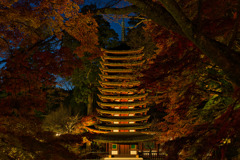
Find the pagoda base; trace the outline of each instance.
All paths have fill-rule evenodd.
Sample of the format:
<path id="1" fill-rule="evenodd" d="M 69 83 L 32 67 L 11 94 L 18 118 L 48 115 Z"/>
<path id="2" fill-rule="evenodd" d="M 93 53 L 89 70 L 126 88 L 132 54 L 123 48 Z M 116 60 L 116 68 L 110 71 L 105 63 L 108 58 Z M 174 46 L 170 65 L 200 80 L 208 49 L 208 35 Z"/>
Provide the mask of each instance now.
<path id="1" fill-rule="evenodd" d="M 110 158 L 106 157 L 107 158 L 103 158 L 99 160 L 143 160 L 143 158 L 129 157 L 114 157 Z"/>

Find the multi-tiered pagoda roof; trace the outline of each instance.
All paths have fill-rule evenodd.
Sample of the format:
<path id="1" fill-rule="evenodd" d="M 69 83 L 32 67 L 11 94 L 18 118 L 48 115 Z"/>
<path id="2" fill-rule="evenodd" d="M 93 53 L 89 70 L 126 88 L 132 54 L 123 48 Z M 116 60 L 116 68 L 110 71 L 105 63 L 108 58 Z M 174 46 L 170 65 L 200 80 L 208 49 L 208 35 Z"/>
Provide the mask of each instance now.
<path id="1" fill-rule="evenodd" d="M 147 113 L 149 109 L 147 106 L 147 100 L 146 98 L 148 94 L 142 89 L 138 89 L 138 86 L 141 84 L 138 78 L 141 74 L 136 74 L 135 67 L 140 67 L 144 64 L 145 60 L 144 59 L 143 48 L 135 50 L 107 50 L 103 49 L 104 54 L 103 54 L 100 68 L 101 72 L 100 76 L 101 80 L 99 80 L 101 87 L 99 87 L 100 94 L 98 94 L 99 99 L 98 106 L 97 110 L 98 114 L 97 118 L 99 123 L 95 127 L 101 131 L 104 131 L 105 134 L 100 134 L 96 140 L 100 142 L 115 143 L 133 143 L 145 141 L 152 139 L 152 135 L 140 133 L 151 126 L 148 122 L 149 116 Z"/>

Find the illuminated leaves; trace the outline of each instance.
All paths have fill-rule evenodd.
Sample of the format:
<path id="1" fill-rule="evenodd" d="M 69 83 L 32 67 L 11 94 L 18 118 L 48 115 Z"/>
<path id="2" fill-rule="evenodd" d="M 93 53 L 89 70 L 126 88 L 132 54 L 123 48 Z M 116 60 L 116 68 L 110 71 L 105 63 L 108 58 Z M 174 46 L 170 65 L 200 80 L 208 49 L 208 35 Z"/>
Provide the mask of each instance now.
<path id="1" fill-rule="evenodd" d="M 59 39 L 61 39 L 63 35 L 63 31 L 65 31 L 81 43 L 81 46 L 76 49 L 75 53 L 82 57 L 84 52 L 89 52 L 95 54 L 97 49 L 96 46 L 98 44 L 97 29 L 97 24 L 91 14 L 85 14 L 79 13 L 79 9 L 80 9 L 78 5 L 69 0 L 65 0 L 63 1 L 43 1 L 38 8 L 42 12 L 47 13 L 46 18 L 48 18 L 48 24 L 50 24 L 53 32 Z"/>
<path id="2" fill-rule="evenodd" d="M 1 70 L 1 91 L 4 91 L 10 95 L 0 102 L 2 106 L 6 106 L 19 109 L 20 110 L 31 109 L 43 109 L 46 104 L 46 99 L 47 89 L 56 85 L 56 79 L 55 75 L 60 75 L 64 77 L 71 75 L 74 69 L 81 66 L 79 59 L 68 49 L 63 47 L 55 53 L 45 52 L 36 52 L 33 54 L 29 53 L 29 54 L 18 51 L 12 55 L 12 58 L 7 60 L 6 66 Z"/>
<path id="3" fill-rule="evenodd" d="M 155 24 L 154 22 L 147 22 L 145 29 L 152 37 L 158 48 L 154 62 L 148 69 L 143 72 L 145 76 L 143 78 L 144 86 L 153 91 L 151 97 L 156 104 L 156 108 L 160 111 L 164 111 L 166 115 L 161 119 L 160 117 L 154 127 L 159 132 L 159 142 L 175 141 L 173 143 L 185 138 L 189 140 L 185 147 L 192 148 L 196 147 L 200 150 L 186 153 L 186 155 L 201 154 L 199 142 L 202 142 L 203 146 L 209 142 L 211 145 L 208 150 L 212 149 L 220 144 L 219 142 L 235 134 L 230 131 L 236 132 L 238 129 L 230 126 L 231 117 L 238 112 L 231 114 L 226 118 L 222 117 L 228 108 L 238 97 L 233 95 L 233 85 L 219 67 L 215 65 L 204 55 L 199 51 L 193 43 L 175 33 Z M 211 15 L 207 16 L 204 11 L 201 18 L 205 24 L 199 23 L 201 31 L 207 33 L 209 37 L 215 38 L 217 36 L 228 37 L 232 26 L 232 17 L 222 13 L 222 20 Z M 190 13 L 190 9 L 194 8 L 193 2 L 185 1 L 184 3 L 180 3 L 185 13 L 191 15 L 190 19 L 194 20 L 197 18 L 197 14 Z M 218 133 L 216 128 L 208 130 L 211 124 L 218 122 L 216 126 L 221 128 Z M 197 139 L 198 143 L 191 139 L 199 131 Z M 234 126 L 236 124 L 239 119 L 235 117 Z M 198 126 L 202 126 L 201 130 Z M 210 7 L 203 9 L 210 9 Z M 223 22 L 227 24 L 222 25 Z M 195 12 L 196 10 L 191 11 Z"/>
<path id="4" fill-rule="evenodd" d="M 51 0 L 46 0 L 38 3 L 34 3 L 30 1 L 20 1 L 13 4 L 9 1 L 4 3 L 8 8 L 0 10 L 2 17 L 0 21 L 1 26 L 0 33 L 1 37 L 0 40 L 0 44 L 2 48 L 1 54 L 7 54 L 3 51 L 8 51 L 13 48 L 20 47 L 27 48 L 33 44 L 50 36 L 55 35 L 59 39 L 61 39 L 63 35 L 63 31 L 67 32 L 81 43 L 81 47 L 76 50 L 76 53 L 80 56 L 87 51 L 91 53 L 96 54 L 96 45 L 98 45 L 97 28 L 97 24 L 93 18 L 91 14 L 85 14 L 79 13 L 79 8 L 78 4 L 82 3 L 82 1 L 78 1 L 65 0 L 61 1 Z"/>
<path id="5" fill-rule="evenodd" d="M 28 1 L 22 0 L 24 1 L 1 1 L 1 5 L 5 7 L 0 9 L 0 17 L 5 17 L 0 19 L 0 45 L 1 49 L 0 53 L 0 57 L 6 59 L 6 65 L 1 70 L 1 91 L 7 92 L 8 96 L 0 102 L 2 106 L 6 106 L 13 108 L 25 110 L 25 109 L 33 111 L 33 108 L 44 108 L 46 101 L 46 89 L 56 85 L 56 75 L 64 77 L 70 76 L 73 73 L 74 69 L 81 66 L 81 60 L 78 58 L 83 56 L 85 52 L 91 53 L 92 57 L 96 57 L 100 53 L 98 47 L 97 24 L 91 13 L 83 14 L 79 12 L 79 4 L 83 4 L 83 0 L 60 0 L 62 1 L 52 0 L 36 1 L 32 0 Z M 74 50 L 68 49 L 63 41 L 63 37 L 67 34 L 69 35 L 79 42 L 78 47 Z M 12 109 L 8 110 L 12 113 Z"/>
<path id="6" fill-rule="evenodd" d="M 39 119 L 31 116 L 23 117 L 9 116 L 5 116 L 1 115 L 0 120 L 1 121 L 0 128 L 1 131 L 0 136 L 0 142 L 1 146 L 0 152 L 1 158 L 10 159 L 8 158 L 16 159 L 20 159 L 18 158 L 25 159 L 47 159 L 51 158 L 56 159 L 62 159 L 67 160 L 78 159 L 78 157 L 68 148 L 72 145 L 81 144 L 83 143 L 83 137 L 89 137 L 88 133 L 83 135 L 77 134 L 79 135 L 64 134 L 60 136 L 55 136 L 54 132 L 46 132 L 42 131 L 41 126 Z"/>

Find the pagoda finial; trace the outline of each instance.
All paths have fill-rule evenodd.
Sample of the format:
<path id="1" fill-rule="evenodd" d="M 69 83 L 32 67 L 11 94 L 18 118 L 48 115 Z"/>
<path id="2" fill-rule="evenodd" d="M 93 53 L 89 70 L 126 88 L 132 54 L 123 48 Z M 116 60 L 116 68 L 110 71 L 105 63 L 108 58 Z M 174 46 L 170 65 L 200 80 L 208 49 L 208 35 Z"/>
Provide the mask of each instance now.
<path id="1" fill-rule="evenodd" d="M 125 42 L 125 23 L 124 18 L 122 18 L 122 22 L 121 24 L 122 30 L 122 32 L 121 35 L 122 33 L 121 37 L 121 41 L 124 42 Z"/>

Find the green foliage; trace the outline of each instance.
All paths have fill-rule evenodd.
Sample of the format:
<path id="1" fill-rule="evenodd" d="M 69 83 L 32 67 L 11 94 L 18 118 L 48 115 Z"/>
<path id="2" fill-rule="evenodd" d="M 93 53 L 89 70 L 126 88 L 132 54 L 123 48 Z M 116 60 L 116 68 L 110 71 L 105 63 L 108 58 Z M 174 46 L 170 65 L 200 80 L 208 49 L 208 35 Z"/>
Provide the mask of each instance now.
<path id="1" fill-rule="evenodd" d="M 111 30 L 109 22 L 104 19 L 102 15 L 98 15 L 94 16 L 95 19 L 96 20 L 99 26 L 98 27 L 99 44 L 101 47 L 109 49 L 112 48 L 117 47 L 119 44 L 118 38 L 118 34 L 112 29 Z"/>
<path id="2" fill-rule="evenodd" d="M 199 118 L 204 122 L 210 122 L 221 115 L 225 112 L 228 106 L 234 102 L 234 99 L 230 96 L 233 92 L 233 88 L 232 83 L 230 83 L 226 77 L 223 72 L 219 67 L 210 65 L 205 66 L 208 69 L 204 70 L 204 69 L 200 70 L 201 74 L 200 77 L 200 81 L 198 81 L 199 86 L 200 84 L 200 88 L 203 92 L 207 93 L 205 96 L 206 102 L 204 106 L 199 110 L 200 109 L 197 110 Z"/>
<path id="3" fill-rule="evenodd" d="M 7 97 L 8 94 L 6 92 L 2 91 L 0 91 L 0 99 L 3 98 Z"/>
<path id="4" fill-rule="evenodd" d="M 97 32 L 99 39 L 99 46 L 103 48 L 113 48 L 119 45 L 118 36 L 118 35 L 114 30 L 110 28 L 110 23 L 104 19 L 102 15 L 94 15 L 94 17 L 96 21 L 98 24 L 98 34 Z M 96 9 L 96 5 L 85 5 L 81 10 L 82 13 L 95 12 L 97 8 Z"/>
<path id="5" fill-rule="evenodd" d="M 92 60 L 87 59 L 92 55 L 90 53 L 86 52 L 85 51 L 84 55 L 85 56 L 80 59 L 83 63 L 81 68 L 76 69 L 71 77 L 71 81 L 74 87 L 73 94 L 74 99 L 76 103 L 83 103 L 88 104 L 88 96 L 93 93 L 97 92 L 99 68 L 99 58 L 96 58 Z M 118 39 L 118 35 L 114 30 L 110 28 L 110 24 L 104 19 L 102 15 L 95 15 L 94 17 L 95 19 L 98 24 L 98 30 L 99 46 L 103 48 L 111 48 L 115 47 L 119 44 Z M 95 5 L 87 5 L 87 6 L 82 7 L 81 12 L 85 14 L 90 11 L 93 12 L 97 9 Z"/>
<path id="6" fill-rule="evenodd" d="M 89 94 L 94 93 L 97 91 L 98 82 L 97 79 L 98 81 L 99 68 L 98 70 L 99 62 L 97 58 L 95 61 L 90 61 L 85 58 L 83 60 L 84 64 L 84 68 L 79 68 L 75 70 L 73 75 L 72 76 L 71 81 L 72 83 L 75 87 L 73 93 L 74 98 L 77 103 L 83 102 L 84 103 L 88 103 L 88 98 L 87 98 Z"/>
<path id="7" fill-rule="evenodd" d="M 155 148 L 155 143 L 151 141 L 147 142 L 144 142 L 143 144 L 145 149 L 147 149 L 151 150 Z"/>
<path id="8" fill-rule="evenodd" d="M 53 87 L 52 88 L 48 88 L 47 91 L 47 96 L 46 94 L 47 100 L 47 106 L 46 111 L 49 112 L 55 110 L 61 106 L 59 105 L 65 102 L 67 98 L 71 96 L 70 93 L 71 95 L 70 91 L 65 90 L 61 88 Z"/>
<path id="9" fill-rule="evenodd" d="M 149 58 L 153 56 L 154 53 L 155 55 L 155 51 L 157 48 L 155 42 L 154 43 L 150 35 L 147 34 L 144 29 L 140 26 L 136 27 L 138 28 L 134 28 L 128 31 L 127 39 L 127 43 L 130 47 L 135 49 L 139 48 L 144 47 L 143 53 L 145 54 L 145 58 Z M 131 21 L 130 22 L 131 24 Z"/>
<path id="10" fill-rule="evenodd" d="M 62 160 L 60 159 L 68 160 L 77 159 L 76 155 L 72 153 L 66 148 L 63 146 L 67 145 L 79 143 L 80 145 L 82 142 L 82 135 L 71 135 L 67 134 L 59 136 L 55 136 L 54 132 L 46 132 L 42 130 L 41 123 L 37 118 L 31 116 L 25 117 L 5 116 L 1 115 L 0 118 L 1 123 L 0 124 L 0 160 L 29 160 L 44 159 L 53 160 L 57 159 Z"/>
<path id="11" fill-rule="evenodd" d="M 199 115 L 202 119 L 203 121 L 210 122 L 222 114 L 226 111 L 228 105 L 229 106 L 233 101 L 233 99 L 229 97 L 225 97 L 217 95 L 215 95 L 211 97 L 205 105 L 203 109 L 199 112 L 198 110 Z"/>
<path id="12" fill-rule="evenodd" d="M 0 134 L 0 149 L 1 147 L 0 151 L 0 155 L 1 159 L 8 160 L 14 159 L 17 160 L 34 160 L 36 155 L 35 154 L 25 150 L 21 143 L 21 141 L 15 137 L 14 136 L 1 133 Z"/>
<path id="13" fill-rule="evenodd" d="M 63 105 L 65 106 L 69 106 L 71 109 L 71 113 L 72 115 L 76 115 L 78 114 L 79 116 L 83 116 L 87 114 L 87 108 L 85 103 L 81 102 L 77 103 L 74 96 L 74 90 L 72 90 L 69 95 L 64 101 Z"/>

